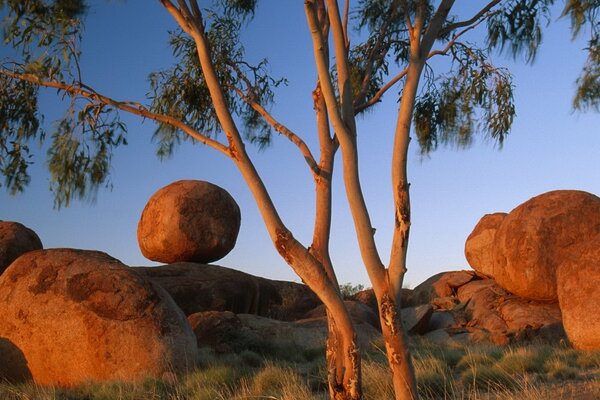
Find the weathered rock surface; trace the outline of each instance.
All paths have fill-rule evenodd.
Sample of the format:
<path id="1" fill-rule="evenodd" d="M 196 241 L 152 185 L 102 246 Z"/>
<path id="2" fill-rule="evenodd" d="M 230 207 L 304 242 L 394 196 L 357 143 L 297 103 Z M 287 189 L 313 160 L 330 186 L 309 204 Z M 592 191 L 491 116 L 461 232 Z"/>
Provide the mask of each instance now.
<path id="1" fill-rule="evenodd" d="M 494 256 L 493 252 L 496 232 L 507 215 L 507 213 L 499 212 L 500 213 L 487 214 L 483 216 L 477 224 L 472 232 L 467 239 L 465 245 L 465 256 L 470 266 L 478 272 L 488 277 L 492 277 L 494 261 Z"/>
<path id="2" fill-rule="evenodd" d="M 110 380 L 139 381 L 152 376 L 158 377 L 187 369 L 196 357 L 197 348 L 193 333 L 183 314 L 164 290 L 143 278 L 130 268 L 104 253 L 91 251 L 64 249 L 30 251 L 11 264 L 0 279 L 0 364 L 6 360 L 21 359 L 20 377 L 25 379 L 29 373 L 36 383 L 46 385 L 72 386 L 88 381 L 106 381 Z"/>
<path id="3" fill-rule="evenodd" d="M 17 222 L 5 221 L 0 221 L 0 274 L 15 260 L 23 254 L 30 251 L 42 249 L 42 242 L 36 233 L 32 230 Z"/>
<path id="4" fill-rule="evenodd" d="M 356 301 L 346 300 L 344 302 L 352 320 L 355 322 L 363 322 L 369 324 L 375 328 L 380 330 L 381 328 L 378 315 L 374 313 L 370 307 L 362 303 Z M 318 318 L 326 316 L 326 313 L 324 305 L 320 305 L 306 314 L 303 319 L 307 319 Z"/>
<path id="5" fill-rule="evenodd" d="M 565 260 L 557 269 L 557 292 L 565 330 L 569 340 L 575 348 L 587 350 L 600 349 L 600 235 L 596 235 L 593 239 L 577 247 L 572 258 Z"/>
<path id="6" fill-rule="evenodd" d="M 140 248 L 144 256 L 151 260 L 166 263 L 182 262 L 186 261 L 204 263 L 212 262 L 221 259 L 233 249 L 239 232 L 241 217 L 238 205 L 228 192 L 216 185 L 204 181 L 180 180 L 160 189 L 151 197 L 143 211 L 138 226 L 137 235 Z"/>
<path id="7" fill-rule="evenodd" d="M 427 329 L 428 323 L 433 311 L 433 306 L 426 304 L 415 307 L 405 308 L 401 310 L 401 319 L 403 328 L 406 332 L 420 334 L 424 333 Z"/>
<path id="8" fill-rule="evenodd" d="M 244 314 L 238 315 L 244 327 L 239 331 L 239 335 L 247 340 L 270 343 L 273 347 L 290 348 L 290 346 L 294 346 L 304 349 L 319 349 L 323 348 L 327 335 L 327 321 L 325 317 L 305 319 L 292 322 L 275 320 L 254 315 Z M 359 346 L 363 347 L 367 346 L 376 338 L 380 337 L 380 333 L 373 327 L 369 324 L 362 322 L 356 322 L 355 326 Z"/>
<path id="9" fill-rule="evenodd" d="M 436 274 L 417 286 L 413 291 L 413 295 L 412 298 L 415 305 L 431 303 L 434 298 L 442 297 L 455 296 L 458 288 L 462 286 L 476 278 L 475 272 L 463 270 L 461 271 L 455 271 L 443 272 Z"/>
<path id="10" fill-rule="evenodd" d="M 511 211 L 501 224 L 495 235 L 494 260 L 492 275 L 499 285 L 512 293 L 524 298 L 535 300 L 557 300 L 556 268 L 570 258 L 576 246 L 587 239 L 600 234 L 600 198 L 590 193 L 572 190 L 560 190 L 550 192 L 534 197 Z"/>
<path id="11" fill-rule="evenodd" d="M 228 268 L 219 266 L 193 263 L 176 263 L 155 267 L 136 267 L 135 270 L 150 280 L 158 284 L 166 290 L 186 315 L 207 311 L 230 311 L 237 314 L 241 313 L 271 316 L 273 306 L 282 305 L 282 299 L 272 281 Z"/>
<path id="12" fill-rule="evenodd" d="M 203 347 L 207 346 L 222 352 L 226 352 L 231 350 L 228 345 L 227 341 L 230 336 L 231 332 L 241 329 L 242 325 L 241 320 L 233 313 L 229 311 L 207 311 L 192 314 L 188 316 L 188 320 L 196 337 L 198 346 Z"/>
<path id="13" fill-rule="evenodd" d="M 270 280 L 268 281 L 275 287 L 276 291 L 281 299 L 281 303 L 274 302 L 270 307 L 266 315 L 277 320 L 288 321 L 294 321 L 302 318 L 306 313 L 322 304 L 318 297 L 306 285 L 293 282 Z"/>

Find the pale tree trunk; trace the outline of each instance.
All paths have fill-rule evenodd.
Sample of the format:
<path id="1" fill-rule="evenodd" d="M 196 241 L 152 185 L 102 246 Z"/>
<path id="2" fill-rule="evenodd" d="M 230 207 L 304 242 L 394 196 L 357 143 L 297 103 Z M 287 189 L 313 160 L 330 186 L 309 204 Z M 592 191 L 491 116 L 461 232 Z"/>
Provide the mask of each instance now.
<path id="1" fill-rule="evenodd" d="M 325 102 L 319 84 L 313 93 L 313 98 L 320 148 L 319 174 L 315 176 L 316 199 L 315 210 L 315 224 L 312 244 L 309 251 L 323 266 L 332 284 L 339 290 L 339 284 L 330 257 L 329 246 L 331 226 L 332 200 L 332 180 L 335 154 L 337 147 L 335 140 L 331 138 Z M 353 379 L 356 383 L 355 393 L 350 393 L 344 383 L 344 368 L 345 350 L 343 344 L 348 338 L 355 338 L 356 331 L 343 331 L 336 325 L 334 315 L 327 308 L 328 334 L 326 346 L 327 378 L 330 397 L 334 399 L 351 399 L 360 398 L 361 394 L 360 355 L 357 350 L 354 356 L 356 369 L 352 371 Z"/>
<path id="2" fill-rule="evenodd" d="M 362 396 L 360 385 L 360 356 L 358 351 L 356 335 L 350 317 L 339 292 L 339 288 L 330 277 L 333 273 L 330 261 L 326 268 L 306 247 L 297 241 L 282 221 L 260 176 L 256 170 L 246 151 L 242 138 L 233 119 L 212 62 L 199 8 L 193 1 L 191 10 L 179 3 L 181 8 L 177 8 L 170 1 L 160 0 L 185 32 L 189 34 L 195 41 L 201 68 L 207 84 L 217 117 L 228 141 L 228 156 L 235 163 L 242 175 L 254 198 L 275 248 L 307 286 L 316 294 L 326 307 L 335 336 L 336 343 L 334 347 L 342 362 L 336 361 L 335 383 L 331 393 L 334 400 L 359 400 Z M 320 200 L 326 205 L 327 199 L 323 202 L 323 194 L 330 196 L 327 191 L 327 186 L 320 186 Z M 317 227 L 317 232 L 323 230 Z"/>

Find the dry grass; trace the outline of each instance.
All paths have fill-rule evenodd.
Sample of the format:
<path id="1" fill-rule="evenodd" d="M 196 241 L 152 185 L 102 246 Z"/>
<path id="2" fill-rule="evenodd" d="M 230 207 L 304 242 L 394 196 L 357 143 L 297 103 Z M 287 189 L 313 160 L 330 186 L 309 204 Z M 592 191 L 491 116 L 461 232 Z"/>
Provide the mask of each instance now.
<path id="1" fill-rule="evenodd" d="M 414 364 L 418 379 L 420 396 L 426 399 L 488 400 L 563 400 L 572 399 L 585 400 L 600 399 L 600 352 L 581 352 L 569 348 L 544 345 L 533 345 L 518 347 L 468 346 L 441 346 L 419 341 L 413 345 Z M 253 348 L 226 355 L 217 355 L 206 349 L 202 349 L 199 368 L 174 382 L 151 379 L 138 384 L 111 383 L 82 385 L 70 390 L 37 386 L 31 383 L 18 385 L 0 383 L 0 399 L 5 400 L 242 400 L 253 399 L 276 400 L 327 400 L 327 394 L 325 362 L 323 352 L 318 350 L 299 353 L 292 349 L 278 349 L 270 354 L 261 354 Z M 393 399 L 393 388 L 380 343 L 364 353 L 363 370 L 364 400 L 382 400 Z"/>

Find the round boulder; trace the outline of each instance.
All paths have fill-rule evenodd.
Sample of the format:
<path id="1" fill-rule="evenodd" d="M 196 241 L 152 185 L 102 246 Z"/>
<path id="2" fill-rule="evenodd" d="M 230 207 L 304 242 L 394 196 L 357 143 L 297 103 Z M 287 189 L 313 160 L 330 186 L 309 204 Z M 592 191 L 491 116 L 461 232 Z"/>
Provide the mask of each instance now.
<path id="1" fill-rule="evenodd" d="M 228 192 L 218 186 L 204 181 L 188 180 L 181 180 L 164 187 L 156 192 L 150 199 L 142 212 L 137 231 L 138 242 L 142 253 L 148 259 L 162 263 L 187 262 L 209 263 L 221 259 L 233 249 L 239 232 L 241 217 L 238 205 Z"/>
<path id="2" fill-rule="evenodd" d="M 16 259 L 23 254 L 30 251 L 42 249 L 42 244 L 40 239 L 34 231 L 17 222 L 5 221 L 0 221 L 0 274 Z"/>
<path id="3" fill-rule="evenodd" d="M 493 269 L 493 251 L 496 232 L 507 215 L 506 213 L 498 212 L 500 213 L 487 214 L 483 216 L 467 239 L 465 245 L 465 256 L 470 266 L 476 271 L 491 278 Z"/>
<path id="4" fill-rule="evenodd" d="M 117 260 L 102 252 L 67 249 L 30 251 L 11 264 L 0 279 L 0 363 L 12 360 L 21 360 L 21 364 L 10 368 L 20 370 L 18 376 L 25 378 L 30 376 L 38 385 L 74 386 L 88 381 L 140 381 L 150 377 L 167 377 L 186 370 L 192 365 L 197 353 L 195 337 L 185 317 L 166 292 Z"/>
<path id="5" fill-rule="evenodd" d="M 509 213 L 501 224 L 495 235 L 494 260 L 492 275 L 499 285 L 515 295 L 533 300 L 557 300 L 556 283 L 556 268 L 571 256 L 576 246 L 600 233 L 600 198 L 587 192 L 570 190 L 560 190 L 546 193 L 535 197 L 522 204 Z"/>
<path id="6" fill-rule="evenodd" d="M 600 235 L 597 235 L 594 239 L 577 248 L 577 252 L 568 260 L 562 263 L 557 270 L 557 293 L 565 331 L 570 341 L 575 348 L 586 350 L 593 350 L 600 349 L 600 300 Z"/>

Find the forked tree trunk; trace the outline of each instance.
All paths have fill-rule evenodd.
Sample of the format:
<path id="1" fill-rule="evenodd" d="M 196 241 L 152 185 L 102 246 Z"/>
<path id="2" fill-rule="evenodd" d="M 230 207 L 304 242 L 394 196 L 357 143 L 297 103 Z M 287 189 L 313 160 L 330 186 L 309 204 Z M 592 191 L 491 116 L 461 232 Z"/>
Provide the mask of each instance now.
<path id="1" fill-rule="evenodd" d="M 409 350 L 407 337 L 402 325 L 400 315 L 401 304 L 395 300 L 394 291 L 388 284 L 380 291 L 376 291 L 383 337 L 385 342 L 387 359 L 391 370 L 392 379 L 394 390 L 396 400 L 410 400 L 418 398 L 417 385 L 414 368 Z"/>

